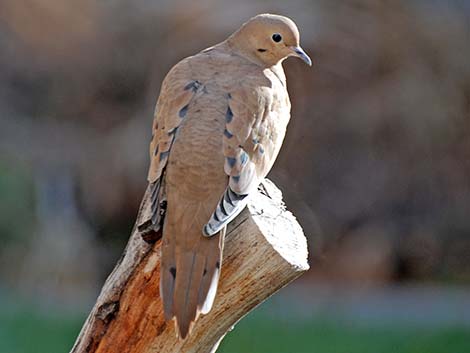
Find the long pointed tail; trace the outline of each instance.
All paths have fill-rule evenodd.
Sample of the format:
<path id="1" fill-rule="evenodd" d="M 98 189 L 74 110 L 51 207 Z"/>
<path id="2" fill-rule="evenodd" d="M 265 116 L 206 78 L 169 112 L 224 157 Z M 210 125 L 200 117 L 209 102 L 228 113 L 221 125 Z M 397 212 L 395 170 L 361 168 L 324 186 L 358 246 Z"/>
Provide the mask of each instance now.
<path id="1" fill-rule="evenodd" d="M 168 320 L 175 318 L 175 323 L 180 336 L 183 340 L 190 333 L 193 324 L 201 313 L 205 314 L 209 312 L 213 304 L 220 274 L 222 255 L 223 242 L 225 235 L 225 227 L 217 235 L 211 238 L 204 238 L 199 230 L 198 234 L 191 234 L 191 236 L 197 237 L 197 241 L 190 247 L 176 246 L 174 238 L 164 236 L 162 250 L 161 275 L 160 292 L 163 302 L 165 317 Z"/>

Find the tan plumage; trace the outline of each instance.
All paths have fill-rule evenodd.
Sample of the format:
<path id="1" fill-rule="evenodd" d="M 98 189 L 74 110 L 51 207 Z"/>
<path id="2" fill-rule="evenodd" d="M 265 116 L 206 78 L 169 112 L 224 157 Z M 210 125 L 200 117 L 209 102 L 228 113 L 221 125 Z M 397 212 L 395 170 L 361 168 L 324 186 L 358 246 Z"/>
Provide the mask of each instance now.
<path id="1" fill-rule="evenodd" d="M 287 56 L 297 56 L 310 64 L 310 60 L 299 46 L 299 33 L 294 23 L 286 17 L 264 14 L 252 18 L 225 41 L 183 60 L 173 67 L 164 80 L 156 108 L 150 152 L 151 161 L 148 178 L 152 188 L 152 217 L 149 230 L 163 233 L 160 291 L 167 321 L 175 317 L 177 330 L 181 338 L 185 338 L 200 313 L 206 313 L 212 308 L 221 267 L 223 241 L 227 223 L 243 209 L 247 196 L 255 189 L 271 168 L 282 144 L 290 114 L 290 104 L 281 63 Z"/>

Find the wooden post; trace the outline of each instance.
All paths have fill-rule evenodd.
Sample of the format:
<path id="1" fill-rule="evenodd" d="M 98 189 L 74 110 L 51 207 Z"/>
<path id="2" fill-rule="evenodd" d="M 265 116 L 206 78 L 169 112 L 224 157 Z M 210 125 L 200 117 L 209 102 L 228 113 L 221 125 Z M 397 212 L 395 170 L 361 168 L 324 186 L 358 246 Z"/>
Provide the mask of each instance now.
<path id="1" fill-rule="evenodd" d="M 307 244 L 301 228 L 292 214 L 286 210 L 282 202 L 282 194 L 271 181 L 266 180 L 260 187 L 259 192 L 251 198 L 248 206 L 230 225 L 226 236 L 222 269 L 218 292 L 212 311 L 198 320 L 191 335 L 184 341 L 177 339 L 173 322 L 165 323 L 161 301 L 159 296 L 160 240 L 154 245 L 145 244 L 135 226 L 123 255 L 106 282 L 70 353 L 142 353 L 146 352 L 173 353 L 191 352 L 206 353 L 215 352 L 224 335 L 245 315 L 260 303 L 284 286 L 299 276 L 309 268 L 307 260 Z M 136 224 L 148 216 L 148 190 L 142 202 Z"/>

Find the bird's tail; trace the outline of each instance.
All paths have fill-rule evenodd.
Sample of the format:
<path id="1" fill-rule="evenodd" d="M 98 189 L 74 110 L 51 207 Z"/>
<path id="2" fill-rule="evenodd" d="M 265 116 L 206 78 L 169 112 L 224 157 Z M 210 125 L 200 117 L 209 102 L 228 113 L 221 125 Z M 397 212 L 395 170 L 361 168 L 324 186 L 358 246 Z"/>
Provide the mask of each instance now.
<path id="1" fill-rule="evenodd" d="M 196 234 L 187 234 L 185 236 L 198 239 L 192 242 L 191 246 L 182 246 L 174 236 L 163 236 L 160 291 L 166 320 L 174 319 L 179 336 L 183 339 L 190 333 L 193 324 L 197 319 L 200 313 L 206 314 L 211 310 L 215 296 L 219 279 L 222 257 L 223 243 L 225 232 L 225 227 L 215 237 L 207 238 L 202 236 L 200 229 L 192 230 Z"/>

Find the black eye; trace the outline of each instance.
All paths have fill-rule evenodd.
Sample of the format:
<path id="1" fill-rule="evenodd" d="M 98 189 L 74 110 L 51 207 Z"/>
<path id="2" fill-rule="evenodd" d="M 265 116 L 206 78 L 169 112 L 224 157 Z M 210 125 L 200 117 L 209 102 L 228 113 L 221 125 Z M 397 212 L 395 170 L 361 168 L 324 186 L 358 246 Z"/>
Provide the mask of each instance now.
<path id="1" fill-rule="evenodd" d="M 278 33 L 276 33 L 272 35 L 272 40 L 275 42 L 280 42 L 282 40 L 282 36 Z"/>

